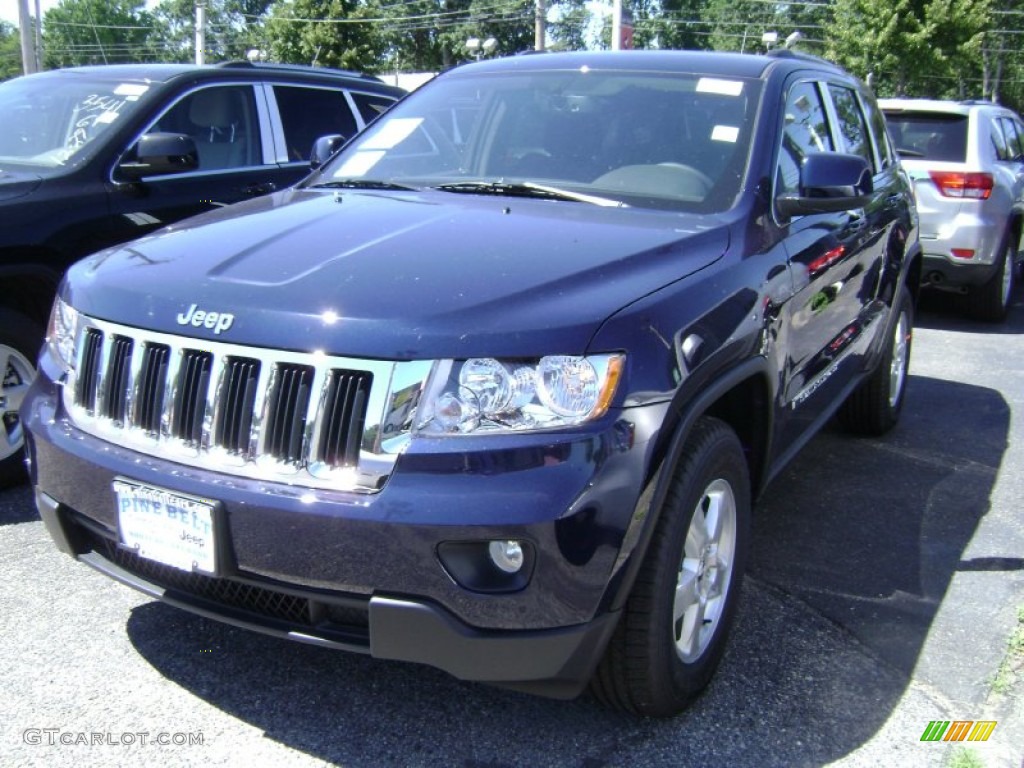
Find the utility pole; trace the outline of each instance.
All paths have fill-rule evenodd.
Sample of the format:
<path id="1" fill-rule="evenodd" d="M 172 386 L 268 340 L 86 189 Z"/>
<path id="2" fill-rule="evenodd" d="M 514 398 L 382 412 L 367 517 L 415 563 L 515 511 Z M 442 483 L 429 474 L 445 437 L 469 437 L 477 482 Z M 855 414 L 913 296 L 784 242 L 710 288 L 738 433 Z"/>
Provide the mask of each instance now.
<path id="1" fill-rule="evenodd" d="M 23 73 L 27 75 L 37 71 L 36 56 L 34 45 L 32 21 L 28 7 L 28 0 L 19 0 L 19 20 L 21 51 L 22 55 Z"/>
<path id="2" fill-rule="evenodd" d="M 205 63 L 206 31 L 206 10 L 204 0 L 196 0 L 195 7 L 195 65 L 202 65 Z"/>
<path id="3" fill-rule="evenodd" d="M 535 23 L 535 51 L 544 51 L 546 48 L 545 44 L 546 26 L 546 4 L 545 0 L 536 0 Z"/>
<path id="4" fill-rule="evenodd" d="M 622 12 L 622 0 L 613 0 L 612 21 L 611 50 L 616 51 L 621 49 Z"/>
<path id="5" fill-rule="evenodd" d="M 41 35 L 42 17 L 40 4 L 40 0 L 35 0 L 35 23 L 34 27 L 35 37 L 35 57 L 36 71 L 42 71 L 43 65 L 43 48 Z"/>

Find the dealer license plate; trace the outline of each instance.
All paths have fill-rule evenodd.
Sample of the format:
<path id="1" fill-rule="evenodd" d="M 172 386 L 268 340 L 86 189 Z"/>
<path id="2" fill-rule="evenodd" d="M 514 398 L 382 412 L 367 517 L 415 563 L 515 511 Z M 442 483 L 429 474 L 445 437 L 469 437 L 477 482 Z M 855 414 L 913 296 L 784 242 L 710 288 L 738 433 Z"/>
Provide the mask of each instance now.
<path id="1" fill-rule="evenodd" d="M 122 544 L 135 550 L 141 557 L 187 571 L 198 571 L 211 574 L 216 573 L 214 503 L 173 493 L 162 489 L 116 480 L 112 483 L 117 497 L 119 530 Z"/>

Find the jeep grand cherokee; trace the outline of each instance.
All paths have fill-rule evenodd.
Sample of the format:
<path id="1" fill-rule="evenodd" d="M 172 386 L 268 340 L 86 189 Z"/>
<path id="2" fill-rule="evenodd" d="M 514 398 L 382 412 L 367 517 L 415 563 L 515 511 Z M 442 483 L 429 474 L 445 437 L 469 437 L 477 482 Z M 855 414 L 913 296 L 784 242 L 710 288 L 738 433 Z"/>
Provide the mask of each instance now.
<path id="1" fill-rule="evenodd" d="M 213 213 L 86 259 L 70 269 L 55 304 L 39 374 L 23 407 L 38 508 L 59 548 L 112 577 L 182 608 L 295 640 L 437 666 L 458 677 L 568 698 L 591 686 L 608 703 L 637 713 L 675 714 L 708 683 L 725 645 L 750 544 L 751 503 L 773 475 L 836 412 L 853 431 L 880 434 L 895 424 L 904 401 L 919 253 L 910 193 L 871 93 L 839 69 L 810 57 L 623 52 L 536 55 L 477 63 L 449 71 L 401 102 L 298 187 Z"/>

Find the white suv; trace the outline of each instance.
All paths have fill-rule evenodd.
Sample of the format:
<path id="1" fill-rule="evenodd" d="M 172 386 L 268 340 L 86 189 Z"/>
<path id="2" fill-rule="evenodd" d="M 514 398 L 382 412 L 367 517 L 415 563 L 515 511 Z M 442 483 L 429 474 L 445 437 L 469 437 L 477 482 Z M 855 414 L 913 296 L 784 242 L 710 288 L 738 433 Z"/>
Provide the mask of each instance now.
<path id="1" fill-rule="evenodd" d="M 991 103 L 906 99 L 881 99 L 880 103 L 904 166 L 913 180 L 920 221 L 920 240 L 924 253 L 923 279 L 926 285 L 965 294 L 969 313 L 982 320 L 999 321 L 1005 319 L 1017 275 L 1024 204 L 1024 124 L 1015 112 Z"/>

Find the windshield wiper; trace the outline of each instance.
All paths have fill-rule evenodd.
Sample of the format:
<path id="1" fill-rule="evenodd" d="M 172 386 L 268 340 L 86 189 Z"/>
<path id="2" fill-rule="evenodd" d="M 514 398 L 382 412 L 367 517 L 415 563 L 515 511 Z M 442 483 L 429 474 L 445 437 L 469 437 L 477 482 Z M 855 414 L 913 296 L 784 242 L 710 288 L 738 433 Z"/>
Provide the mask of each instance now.
<path id="1" fill-rule="evenodd" d="M 310 185 L 310 188 L 351 189 L 383 190 L 404 191 L 416 191 L 411 187 L 394 183 L 389 181 L 369 179 L 352 178 L 326 181 Z"/>
<path id="2" fill-rule="evenodd" d="M 483 181 L 465 181 L 436 185 L 435 189 L 448 192 L 472 194 L 489 194 L 512 197 L 526 197 L 566 201 L 582 202 L 605 207 L 630 207 L 621 201 L 567 190 L 555 187 L 527 182 Z"/>

